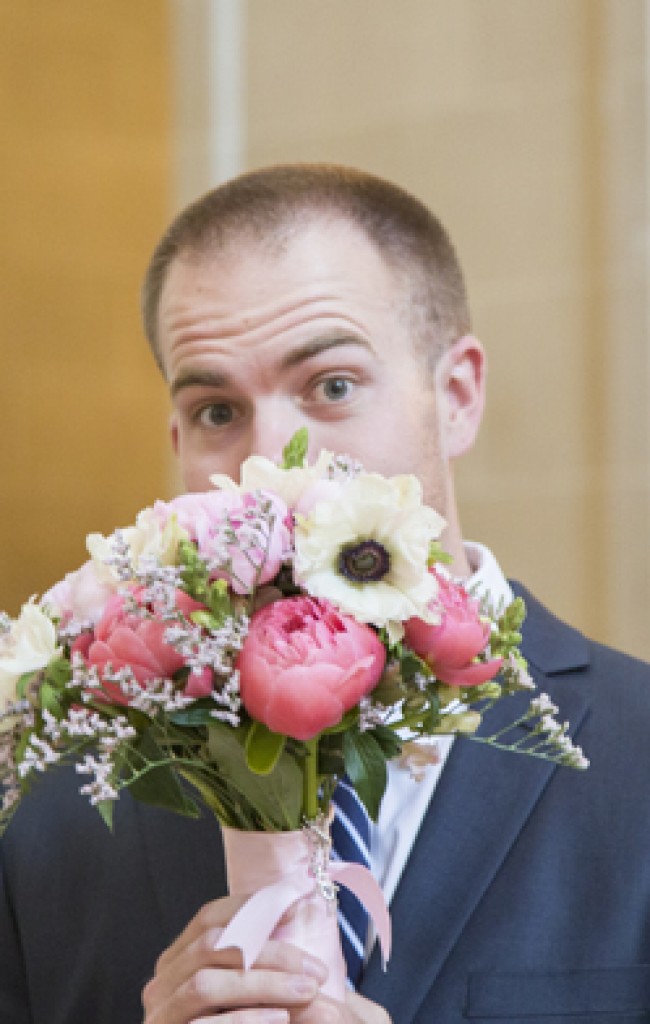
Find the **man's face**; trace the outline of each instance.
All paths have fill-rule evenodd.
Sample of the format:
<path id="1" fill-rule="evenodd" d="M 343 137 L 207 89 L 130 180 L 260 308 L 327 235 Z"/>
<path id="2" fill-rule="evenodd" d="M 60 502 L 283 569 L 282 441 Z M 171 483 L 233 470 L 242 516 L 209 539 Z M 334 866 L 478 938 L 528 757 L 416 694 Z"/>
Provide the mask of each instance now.
<path id="1" fill-rule="evenodd" d="M 226 473 L 238 480 L 240 464 L 252 453 L 278 459 L 287 441 L 300 426 L 308 429 L 310 459 L 323 448 L 353 456 L 366 468 L 386 474 L 415 473 L 423 480 L 427 500 L 445 515 L 450 472 L 443 457 L 436 393 L 439 388 L 414 345 L 408 312 L 409 293 L 360 231 L 341 222 L 316 222 L 292 238 L 280 251 L 273 252 L 258 243 L 242 240 L 214 256 L 177 259 L 168 272 L 160 303 L 159 334 L 162 357 L 173 400 L 172 438 L 187 489 L 207 490 L 211 473 Z"/>

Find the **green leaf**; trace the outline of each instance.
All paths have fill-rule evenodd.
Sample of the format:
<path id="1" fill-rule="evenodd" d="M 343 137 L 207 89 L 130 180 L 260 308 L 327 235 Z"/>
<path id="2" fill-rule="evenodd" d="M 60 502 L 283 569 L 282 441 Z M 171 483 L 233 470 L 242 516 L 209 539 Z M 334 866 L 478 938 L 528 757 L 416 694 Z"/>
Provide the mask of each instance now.
<path id="1" fill-rule="evenodd" d="M 19 678 L 16 685 L 17 698 L 20 700 L 26 700 L 27 692 L 30 682 L 37 676 L 36 670 L 22 674 Z"/>
<path id="2" fill-rule="evenodd" d="M 343 752 L 344 733 L 322 733 L 319 739 L 318 750 L 319 759 L 318 764 L 318 771 L 320 776 L 335 776 L 340 777 L 345 771 Z"/>
<path id="3" fill-rule="evenodd" d="M 48 711 L 57 718 L 61 718 L 62 710 L 56 689 L 48 683 L 44 681 L 39 690 L 39 702 L 42 709 Z"/>
<path id="4" fill-rule="evenodd" d="M 151 805 L 164 808 L 189 817 L 199 817 L 199 811 L 195 802 L 189 797 L 180 783 L 175 770 L 166 763 L 167 757 L 148 731 L 125 748 L 137 754 L 137 758 L 130 757 L 127 765 L 123 759 L 121 775 L 134 798 Z"/>
<path id="5" fill-rule="evenodd" d="M 113 818 L 115 801 L 111 800 L 105 800 L 97 802 L 96 806 L 104 822 L 111 832 L 113 831 Z"/>
<path id="6" fill-rule="evenodd" d="M 262 722 L 252 721 L 248 731 L 245 743 L 246 762 L 249 769 L 259 775 L 268 775 L 274 768 L 285 747 L 286 739 L 284 735 L 270 731 Z"/>
<path id="7" fill-rule="evenodd" d="M 414 652 L 404 647 L 400 654 L 400 668 L 403 681 L 407 685 L 413 681 L 416 676 L 432 677 L 431 671 L 425 661 L 417 656 Z"/>
<path id="8" fill-rule="evenodd" d="M 343 748 L 346 771 L 360 799 L 365 806 L 372 821 L 377 821 L 380 805 L 387 783 L 386 759 L 379 744 L 369 731 L 361 733 L 349 730 L 344 736 Z"/>
<path id="9" fill-rule="evenodd" d="M 429 545 L 428 557 L 427 562 L 428 567 L 431 567 L 437 563 L 451 564 L 453 560 L 452 556 L 447 553 L 438 541 L 432 540 Z"/>
<path id="10" fill-rule="evenodd" d="M 212 582 L 208 590 L 207 603 L 217 622 L 217 628 L 223 624 L 224 620 L 233 615 L 233 610 L 227 582 L 223 579 L 219 579 Z"/>
<path id="11" fill-rule="evenodd" d="M 247 767 L 245 746 L 247 730 L 242 727 L 235 729 L 223 723 L 213 721 L 209 731 L 209 746 L 211 759 L 227 787 L 240 800 L 242 817 L 250 816 L 250 807 L 258 816 L 267 831 L 297 829 L 301 823 L 302 791 L 302 772 L 296 760 L 284 750 L 273 769 L 268 775 L 258 775 Z"/>
<path id="12" fill-rule="evenodd" d="M 219 623 L 215 616 L 209 612 L 198 610 L 190 613 L 190 618 L 193 623 L 207 629 L 215 629 L 219 627 Z"/>
<path id="13" fill-rule="evenodd" d="M 215 708 L 214 701 L 202 705 L 194 704 L 190 707 L 169 713 L 169 720 L 175 725 L 189 727 L 209 726 L 215 722 L 212 712 Z"/>
<path id="14" fill-rule="evenodd" d="M 308 429 L 304 427 L 297 430 L 283 450 L 283 459 L 282 468 L 287 469 L 303 466 L 305 461 L 308 447 Z"/>
<path id="15" fill-rule="evenodd" d="M 54 687 L 58 689 L 64 689 L 72 676 L 71 664 L 67 658 L 57 658 L 48 665 L 45 672 L 45 679 Z"/>
<path id="16" fill-rule="evenodd" d="M 396 733 L 390 727 L 383 725 L 378 725 L 369 731 L 378 744 L 384 756 L 387 760 L 391 760 L 399 755 L 402 750 L 402 742 Z"/>
<path id="17" fill-rule="evenodd" d="M 349 730 L 351 728 L 358 722 L 359 714 L 359 709 L 355 706 L 346 712 L 340 722 L 324 730 L 321 735 L 331 735 Z"/>

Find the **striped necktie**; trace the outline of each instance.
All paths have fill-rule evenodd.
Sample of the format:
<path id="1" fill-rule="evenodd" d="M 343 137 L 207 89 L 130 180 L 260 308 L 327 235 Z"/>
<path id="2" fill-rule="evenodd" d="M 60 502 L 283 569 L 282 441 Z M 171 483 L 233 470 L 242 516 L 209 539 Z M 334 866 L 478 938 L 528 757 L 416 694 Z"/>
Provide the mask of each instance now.
<path id="1" fill-rule="evenodd" d="M 361 864 L 370 869 L 370 824 L 366 810 L 347 779 L 340 781 L 333 795 L 334 818 L 331 825 L 332 859 Z M 338 915 L 342 946 L 350 983 L 356 988 L 360 980 L 364 964 L 368 922 L 368 913 L 358 899 L 342 885 L 338 894 Z"/>

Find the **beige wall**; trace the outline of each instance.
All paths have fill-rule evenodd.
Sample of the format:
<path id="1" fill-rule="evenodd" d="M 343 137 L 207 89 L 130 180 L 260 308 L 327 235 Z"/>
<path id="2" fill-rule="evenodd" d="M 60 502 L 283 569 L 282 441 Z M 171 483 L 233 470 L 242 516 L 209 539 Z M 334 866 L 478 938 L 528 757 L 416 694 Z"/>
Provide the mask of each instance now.
<path id="1" fill-rule="evenodd" d="M 3 230 L 0 241 L 0 606 L 13 613 L 31 592 L 40 591 L 84 559 L 84 535 L 91 529 L 107 530 L 131 520 L 136 510 L 164 491 L 169 461 L 164 442 L 165 399 L 140 336 L 137 292 L 146 256 L 169 210 L 169 50 L 166 6 L 162 2 L 134 5 L 127 0 L 111 0 L 111 4 L 56 0 L 26 0 L 0 4 L 0 119 L 3 148 L 0 182 Z"/>
<path id="2" fill-rule="evenodd" d="M 275 0 L 274 4 L 248 3 L 248 166 L 287 160 L 328 160 L 360 165 L 404 184 L 432 206 L 451 230 L 466 268 L 477 331 L 488 347 L 491 363 L 489 405 L 482 437 L 475 453 L 458 467 L 460 502 L 466 534 L 492 544 L 508 572 L 520 577 L 564 617 L 593 634 L 650 657 L 649 450 L 647 132 L 645 2 L 636 0 L 399 0 L 301 0 Z"/>
<path id="3" fill-rule="evenodd" d="M 2 495 L 0 507 L 0 605 L 16 611 L 19 600 L 81 561 L 84 533 L 128 521 L 136 509 L 167 489 L 166 400 L 140 338 L 136 292 L 148 251 L 169 211 L 171 181 L 183 202 L 212 183 L 233 155 L 228 127 L 228 55 L 240 48 L 244 69 L 232 72 L 240 106 L 239 142 L 248 139 L 242 166 L 286 160 L 328 160 L 356 164 L 395 179 L 428 201 L 450 228 L 466 266 L 477 330 L 491 358 L 489 408 L 479 448 L 458 470 L 465 532 L 491 543 L 505 565 L 576 626 L 650 657 L 649 448 L 647 7 L 645 0 L 266 0 L 83 4 L 73 0 L 30 0 L 0 6 L 0 111 L 6 154 L 0 170 L 4 227 L 0 248 Z"/>

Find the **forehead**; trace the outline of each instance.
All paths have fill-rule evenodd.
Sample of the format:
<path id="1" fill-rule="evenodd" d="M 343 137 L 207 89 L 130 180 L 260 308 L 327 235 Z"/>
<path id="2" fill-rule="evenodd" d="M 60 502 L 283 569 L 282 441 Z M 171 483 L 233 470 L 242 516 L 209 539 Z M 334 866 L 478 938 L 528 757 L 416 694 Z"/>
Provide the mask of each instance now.
<path id="1" fill-rule="evenodd" d="M 334 296 L 349 297 L 379 296 L 390 292 L 394 301 L 398 293 L 408 291 L 402 275 L 396 272 L 362 230 L 343 220 L 318 219 L 298 227 L 284 226 L 280 230 L 265 234 L 244 230 L 233 235 L 216 249 L 181 252 L 169 267 L 161 293 L 160 312 L 164 318 L 168 306 L 184 298 L 191 300 L 209 293 L 231 303 L 237 301 L 254 302 L 293 292 L 322 290 Z"/>
<path id="2" fill-rule="evenodd" d="M 382 359 L 399 337 L 410 335 L 411 288 L 390 266 L 362 231 L 344 222 L 317 221 L 266 239 L 240 234 L 214 252 L 180 254 L 170 267 L 161 298 L 158 316 L 158 334 L 162 359 L 169 380 L 206 359 L 237 357 L 238 362 L 245 354 L 266 359 L 334 332 L 362 339 Z"/>

